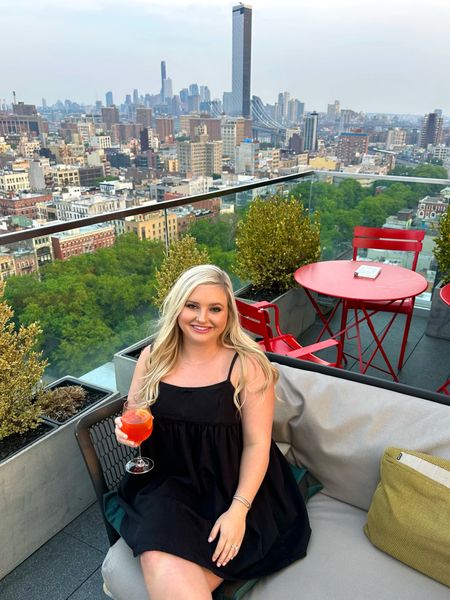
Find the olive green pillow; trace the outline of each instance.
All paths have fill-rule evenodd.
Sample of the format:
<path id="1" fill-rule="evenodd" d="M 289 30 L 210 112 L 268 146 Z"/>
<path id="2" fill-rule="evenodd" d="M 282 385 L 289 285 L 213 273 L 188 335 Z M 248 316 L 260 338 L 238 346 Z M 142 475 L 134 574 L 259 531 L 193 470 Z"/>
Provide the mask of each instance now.
<path id="1" fill-rule="evenodd" d="M 391 447 L 386 449 L 381 461 L 381 480 L 374 494 L 364 529 L 367 536 L 374 545 L 402 562 L 450 587 L 450 461 L 418 452 Z"/>

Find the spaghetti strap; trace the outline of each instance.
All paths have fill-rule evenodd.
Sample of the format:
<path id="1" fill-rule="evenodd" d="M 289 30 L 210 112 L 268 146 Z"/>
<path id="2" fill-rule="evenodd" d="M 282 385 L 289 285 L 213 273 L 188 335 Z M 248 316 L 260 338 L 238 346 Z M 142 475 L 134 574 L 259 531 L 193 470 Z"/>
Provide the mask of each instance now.
<path id="1" fill-rule="evenodd" d="M 228 381 L 230 380 L 232 371 L 237 358 L 238 358 L 238 353 L 236 352 L 233 357 L 231 362 L 227 378 L 227 382 Z"/>

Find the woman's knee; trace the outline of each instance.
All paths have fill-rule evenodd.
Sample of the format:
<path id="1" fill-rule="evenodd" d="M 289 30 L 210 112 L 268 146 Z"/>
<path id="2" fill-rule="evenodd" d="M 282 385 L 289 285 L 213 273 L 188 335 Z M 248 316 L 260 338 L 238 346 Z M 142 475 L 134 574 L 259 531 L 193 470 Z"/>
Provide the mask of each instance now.
<path id="1" fill-rule="evenodd" d="M 163 552 L 157 551 L 146 551 L 140 555 L 140 559 L 141 563 L 143 569 L 148 572 L 153 574 L 160 573 L 165 570 L 170 569 L 176 559 L 175 557 L 169 554 Z"/>

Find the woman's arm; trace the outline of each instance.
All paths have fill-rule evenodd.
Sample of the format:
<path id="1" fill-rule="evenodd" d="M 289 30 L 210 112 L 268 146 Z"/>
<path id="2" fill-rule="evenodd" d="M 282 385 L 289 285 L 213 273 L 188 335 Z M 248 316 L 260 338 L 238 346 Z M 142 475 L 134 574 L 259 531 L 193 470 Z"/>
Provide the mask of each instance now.
<path id="1" fill-rule="evenodd" d="M 142 387 L 143 379 L 146 373 L 146 364 L 150 351 L 150 346 L 146 346 L 142 351 L 137 362 L 133 375 L 127 398 L 132 401 L 140 392 Z M 121 430 L 122 422 L 120 417 L 115 418 L 115 434 L 118 442 L 131 447 L 137 447 L 136 443 L 128 441 L 128 436 Z"/>
<path id="2" fill-rule="evenodd" d="M 243 404 L 241 410 L 243 433 L 243 451 L 241 459 L 238 486 L 235 492 L 235 496 L 241 496 L 251 504 L 264 478 L 268 466 L 274 408 L 274 384 L 270 385 L 262 396 L 261 391 L 264 384 L 264 375 L 262 369 L 256 361 L 248 359 L 247 385 L 241 396 Z M 211 532 L 209 540 L 214 540 L 220 531 L 220 537 L 213 555 L 213 560 L 218 566 L 224 565 L 237 554 L 236 547 L 240 547 L 245 533 L 245 522 L 248 509 L 243 501 L 233 499 L 230 507 L 216 522 Z"/>
<path id="3" fill-rule="evenodd" d="M 252 503 L 263 480 L 268 466 L 274 410 L 274 384 L 269 385 L 263 396 L 261 390 L 265 382 L 262 369 L 254 360 L 248 360 L 248 377 L 249 383 L 241 395 L 243 400 L 242 413 L 243 443 L 244 444 L 240 467 L 239 482 L 235 494 L 243 497 Z M 233 505 L 238 501 L 234 500 Z"/>

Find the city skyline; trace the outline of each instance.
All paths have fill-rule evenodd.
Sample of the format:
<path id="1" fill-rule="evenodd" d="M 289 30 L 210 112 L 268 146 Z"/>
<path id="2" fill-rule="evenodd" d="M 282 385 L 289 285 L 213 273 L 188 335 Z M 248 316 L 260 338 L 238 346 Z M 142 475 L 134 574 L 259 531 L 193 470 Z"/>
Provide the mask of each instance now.
<path id="1" fill-rule="evenodd" d="M 209 86 L 213 98 L 222 98 L 222 92 L 231 90 L 232 8 L 238 2 L 195 0 L 187 4 L 178 0 L 155 1 L 137 0 L 80 0 L 74 6 L 63 6 L 55 0 L 42 0 L 35 4 L 29 0 L 3 0 L 0 14 L 3 26 L 0 48 L 4 57 L 0 87 L 0 102 L 12 103 L 12 90 L 16 91 L 18 101 L 39 104 L 44 96 L 49 104 L 68 98 L 86 104 L 105 99 L 105 92 L 112 89 L 116 105 L 136 87 L 140 94 L 159 93 L 161 85 L 160 64 L 164 59 L 175 93 L 192 83 Z M 326 111 L 327 104 L 339 97 L 342 107 L 366 112 L 424 114 L 439 108 L 448 116 L 450 112 L 450 98 L 446 77 L 450 56 L 446 28 L 450 18 L 450 3 L 445 0 L 368 0 L 362 5 L 355 0 L 342 0 L 336 5 L 328 0 L 313 5 L 305 0 L 280 0 L 275 4 L 266 0 L 249 2 L 253 9 L 251 94 L 260 96 L 265 103 L 275 103 L 278 92 L 285 90 L 306 103 L 306 111 Z"/>

